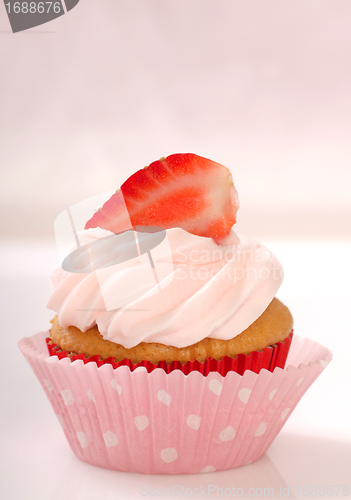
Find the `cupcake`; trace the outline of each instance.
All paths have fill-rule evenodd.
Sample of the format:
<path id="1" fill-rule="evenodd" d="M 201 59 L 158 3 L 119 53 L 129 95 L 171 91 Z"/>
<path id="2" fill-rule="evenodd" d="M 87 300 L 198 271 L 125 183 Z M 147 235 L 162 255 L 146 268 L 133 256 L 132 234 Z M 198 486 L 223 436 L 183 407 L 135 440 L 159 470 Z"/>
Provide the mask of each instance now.
<path id="1" fill-rule="evenodd" d="M 141 363 L 150 370 L 159 365 L 168 371 L 177 368 L 187 372 L 196 368 L 205 373 L 214 370 L 223 374 L 230 369 L 241 373 L 248 368 L 255 371 L 265 368 L 272 370 L 277 366 L 283 367 L 290 345 L 293 321 L 289 310 L 274 296 L 282 281 L 282 268 L 275 256 L 260 244 L 247 238 L 237 236 L 232 230 L 239 205 L 238 196 L 228 169 L 219 164 L 192 154 L 177 154 L 162 159 L 135 173 L 121 187 L 87 223 L 84 230 L 76 235 L 79 246 L 75 246 L 63 265 L 52 277 L 55 289 L 47 306 L 58 313 L 53 320 L 49 344 L 50 352 L 75 358 L 80 354 L 85 359 L 128 364 L 132 369 Z"/>
<path id="2" fill-rule="evenodd" d="M 288 308 L 275 297 L 283 278 L 282 267 L 274 255 L 260 244 L 233 231 L 239 203 L 229 170 L 220 164 L 192 154 L 176 154 L 160 160 L 130 177 L 88 221 L 80 231 L 79 224 L 85 216 L 75 208 L 64 214 L 74 240 L 72 247 L 63 260 L 61 267 L 52 274 L 53 291 L 47 306 L 56 313 L 50 330 L 21 340 L 19 346 L 41 384 L 76 456 L 91 464 L 116 470 L 156 474 L 202 473 L 234 468 L 257 460 L 264 454 L 302 396 L 331 359 L 331 353 L 323 346 L 295 336 L 289 352 L 292 335 L 292 318 Z M 64 232 L 61 226 L 56 235 L 61 239 Z M 288 367 L 283 369 L 289 351 Z"/>

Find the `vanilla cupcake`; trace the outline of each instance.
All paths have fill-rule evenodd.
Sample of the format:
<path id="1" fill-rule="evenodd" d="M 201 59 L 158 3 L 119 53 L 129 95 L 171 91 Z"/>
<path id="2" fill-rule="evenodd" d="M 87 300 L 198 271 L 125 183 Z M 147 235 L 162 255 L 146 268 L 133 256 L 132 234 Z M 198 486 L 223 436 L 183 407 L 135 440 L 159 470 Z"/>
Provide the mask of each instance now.
<path id="1" fill-rule="evenodd" d="M 188 372 L 195 368 L 204 373 L 214 370 L 223 374 L 230 369 L 242 373 L 246 368 L 258 372 L 262 367 L 272 370 L 277 366 L 283 367 L 290 345 L 293 321 L 290 312 L 275 296 L 283 277 L 281 265 L 272 253 L 255 241 L 236 235 L 232 229 L 239 203 L 230 172 L 223 166 L 195 155 L 177 154 L 154 163 L 130 177 L 93 217 L 76 237 L 79 242 L 53 277 L 54 291 L 47 306 L 57 312 L 52 324 L 49 345 L 51 353 L 76 359 L 77 354 L 87 360 L 128 364 L 133 369 L 143 363 L 150 370 L 160 365 L 168 371 L 175 368 Z"/>
<path id="2" fill-rule="evenodd" d="M 51 329 L 21 340 L 19 346 L 41 384 L 62 427 L 71 448 L 77 457 L 93 465 L 120 471 L 160 474 L 204 473 L 235 468 L 255 461 L 265 453 L 302 396 L 332 358 L 331 354 L 324 346 L 296 336 L 289 352 L 292 333 L 292 318 L 288 309 L 275 297 L 283 278 L 281 265 L 273 254 L 257 242 L 235 234 L 232 228 L 236 221 L 238 199 L 230 172 L 223 166 L 192 154 L 178 154 L 159 161 L 132 175 L 77 234 L 72 223 L 72 212 L 65 214 L 64 222 L 73 232 L 74 245 L 52 276 L 54 289 L 47 305 L 56 312 Z M 289 350 L 288 368 L 283 368 Z"/>

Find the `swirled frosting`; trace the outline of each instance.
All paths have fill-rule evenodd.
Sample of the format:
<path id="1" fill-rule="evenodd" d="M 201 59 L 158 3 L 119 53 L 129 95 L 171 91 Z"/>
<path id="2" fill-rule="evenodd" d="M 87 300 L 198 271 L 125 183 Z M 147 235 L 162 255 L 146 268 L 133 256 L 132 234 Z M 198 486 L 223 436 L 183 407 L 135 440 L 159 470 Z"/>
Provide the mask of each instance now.
<path id="1" fill-rule="evenodd" d="M 282 282 L 283 274 L 281 265 L 274 255 L 258 242 L 238 235 L 232 230 L 222 245 L 217 245 L 212 239 L 193 235 L 179 228 L 167 229 L 165 239 L 149 252 L 128 253 L 129 258 L 120 258 L 104 247 L 97 267 L 95 260 L 92 267 L 87 265 L 91 256 L 88 246 L 97 240 L 108 238 L 114 234 L 98 228 L 78 232 L 80 244 L 83 250 L 68 271 L 66 266 L 57 269 L 51 276 L 54 289 L 47 306 L 57 312 L 62 327 L 75 326 L 85 332 L 96 324 L 104 339 L 132 348 L 141 342 L 156 342 L 181 348 L 193 344 L 207 337 L 228 340 L 238 335 L 260 316 L 274 297 Z M 119 255 L 126 251 L 126 245 L 130 245 L 130 239 L 119 244 Z"/>

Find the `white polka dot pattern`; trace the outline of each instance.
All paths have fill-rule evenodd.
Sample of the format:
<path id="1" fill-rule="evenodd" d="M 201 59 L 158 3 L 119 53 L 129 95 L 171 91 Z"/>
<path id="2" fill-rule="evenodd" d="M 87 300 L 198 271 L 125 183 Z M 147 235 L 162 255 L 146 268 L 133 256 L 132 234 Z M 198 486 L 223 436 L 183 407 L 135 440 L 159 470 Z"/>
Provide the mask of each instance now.
<path id="1" fill-rule="evenodd" d="M 277 392 L 277 389 L 272 390 L 269 394 L 269 399 L 272 400 Z"/>
<path id="2" fill-rule="evenodd" d="M 172 400 L 172 397 L 164 390 L 162 389 L 158 391 L 157 395 L 157 399 L 162 403 L 167 406 L 169 406 Z"/>
<path id="3" fill-rule="evenodd" d="M 217 470 L 212 466 L 210 465 L 205 467 L 199 472 L 201 473 L 205 473 L 214 472 Z"/>
<path id="4" fill-rule="evenodd" d="M 212 392 L 218 396 L 221 394 L 223 387 L 223 385 L 216 379 L 212 379 L 209 383 L 209 387 Z"/>
<path id="5" fill-rule="evenodd" d="M 254 435 L 257 436 L 255 437 L 262 436 L 266 431 L 267 427 L 266 423 L 265 423 L 261 421 L 258 426 L 256 430 Z"/>
<path id="6" fill-rule="evenodd" d="M 166 464 L 173 462 L 177 459 L 178 455 L 177 450 L 174 448 L 166 448 L 161 451 L 160 455 L 163 462 L 168 463 Z"/>
<path id="7" fill-rule="evenodd" d="M 123 394 L 122 393 L 122 388 L 117 382 L 115 379 L 112 379 L 111 382 L 111 386 L 116 390 L 119 395 Z"/>
<path id="8" fill-rule="evenodd" d="M 67 429 L 66 428 L 66 426 L 63 418 L 62 415 L 58 414 L 56 415 L 59 422 L 63 430 Z"/>
<path id="9" fill-rule="evenodd" d="M 76 433 L 81 447 L 84 448 L 86 448 L 89 444 L 88 439 L 85 433 L 81 431 L 80 431 Z"/>
<path id="10" fill-rule="evenodd" d="M 140 416 L 136 416 L 134 419 L 134 423 L 136 427 L 139 431 L 141 431 L 145 429 L 149 426 L 149 419 L 146 415 L 142 415 Z"/>
<path id="11" fill-rule="evenodd" d="M 201 417 L 200 417 L 196 415 L 189 415 L 187 418 L 186 422 L 187 424 L 191 429 L 198 430 L 200 426 L 201 422 Z"/>
<path id="12" fill-rule="evenodd" d="M 281 420 L 285 420 L 285 419 L 290 411 L 291 410 L 290 408 L 286 408 L 281 414 Z"/>
<path id="13" fill-rule="evenodd" d="M 245 405 L 248 401 L 251 393 L 251 390 L 247 388 L 242 388 L 238 393 L 238 397 Z"/>
<path id="14" fill-rule="evenodd" d="M 68 406 L 73 404 L 75 400 L 74 401 L 74 397 L 70 389 L 63 389 L 65 390 L 61 391 L 61 394 L 63 398 L 65 405 Z"/>
<path id="15" fill-rule="evenodd" d="M 43 379 L 46 386 L 49 391 L 52 392 L 54 389 L 50 381 L 50 380 L 43 378 L 45 379 Z"/>
<path id="16" fill-rule="evenodd" d="M 229 441 L 234 439 L 236 433 L 235 432 L 234 428 L 231 426 L 227 426 L 219 435 L 220 440 L 223 441 Z"/>
<path id="17" fill-rule="evenodd" d="M 54 409 L 75 454 L 88 463 L 117 470 L 139 472 L 147 474 L 167 474 L 204 473 L 229 469 L 254 462 L 264 454 L 288 418 L 301 397 L 330 361 L 332 355 L 322 346 L 313 347 L 314 343 L 303 339 L 297 343 L 296 351 L 291 353 L 291 362 L 289 369 L 270 372 L 263 370 L 258 374 L 248 370 L 242 375 L 230 372 L 224 377 L 212 372 L 205 376 L 198 372 L 192 372 L 187 376 L 176 370 L 168 374 L 159 368 L 149 373 L 144 368 L 133 372 L 125 365 L 114 370 L 111 365 L 105 364 L 98 368 L 95 363 L 71 362 L 67 359 L 58 360 L 55 356 L 48 363 L 44 338 L 39 334 L 31 338 L 23 339 L 21 349 L 35 371 Z"/>
<path id="18" fill-rule="evenodd" d="M 87 391 L 87 395 L 89 399 L 95 403 L 96 402 L 95 399 L 94 395 L 91 388 Z"/>
<path id="19" fill-rule="evenodd" d="M 103 434 L 103 438 L 105 442 L 106 447 L 113 447 L 117 445 L 118 443 L 118 439 L 116 435 L 111 431 L 108 431 Z"/>

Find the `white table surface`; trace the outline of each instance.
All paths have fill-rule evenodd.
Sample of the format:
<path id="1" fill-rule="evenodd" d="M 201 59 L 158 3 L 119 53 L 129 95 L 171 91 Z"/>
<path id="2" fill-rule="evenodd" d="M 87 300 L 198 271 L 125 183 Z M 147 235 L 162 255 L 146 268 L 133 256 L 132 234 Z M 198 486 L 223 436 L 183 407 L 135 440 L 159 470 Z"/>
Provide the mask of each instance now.
<path id="1" fill-rule="evenodd" d="M 272 241 L 263 241 L 279 258 L 285 268 L 285 280 L 277 296 L 291 308 L 295 323 L 295 332 L 312 339 L 330 348 L 334 355 L 334 359 L 304 396 L 265 456 L 255 463 L 234 470 L 207 474 L 182 476 L 153 476 L 123 473 L 101 469 L 78 460 L 70 449 L 48 401 L 34 375 L 16 345 L 18 339 L 48 328 L 53 313 L 45 309 L 51 286 L 48 275 L 58 264 L 55 248 L 51 245 L 43 243 L 10 242 L 1 244 L 1 276 L 2 360 L 0 364 L 1 376 L 1 468 L 0 499 L 55 500 L 134 499 L 176 495 L 180 498 L 196 496 L 213 497 L 236 497 L 240 495 L 250 497 L 291 498 L 321 496 L 325 487 L 325 498 L 351 498 L 351 363 L 350 293 L 351 271 L 350 261 L 351 243 L 346 241 Z"/>

